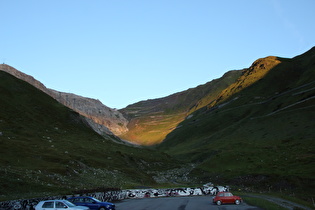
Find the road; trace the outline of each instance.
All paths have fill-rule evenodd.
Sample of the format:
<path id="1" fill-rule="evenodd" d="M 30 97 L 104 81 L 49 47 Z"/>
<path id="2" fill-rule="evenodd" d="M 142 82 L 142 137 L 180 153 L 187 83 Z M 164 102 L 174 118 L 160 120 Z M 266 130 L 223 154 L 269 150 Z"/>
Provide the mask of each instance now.
<path id="1" fill-rule="evenodd" d="M 212 196 L 196 196 L 190 197 L 172 197 L 154 198 L 132 199 L 128 199 L 115 203 L 117 210 L 175 210 L 207 210 L 211 209 L 216 210 L 214 209 L 221 210 L 258 210 L 260 209 L 254 206 L 250 206 L 246 203 L 242 203 L 239 205 L 231 204 L 227 204 L 219 206 L 212 203 Z"/>

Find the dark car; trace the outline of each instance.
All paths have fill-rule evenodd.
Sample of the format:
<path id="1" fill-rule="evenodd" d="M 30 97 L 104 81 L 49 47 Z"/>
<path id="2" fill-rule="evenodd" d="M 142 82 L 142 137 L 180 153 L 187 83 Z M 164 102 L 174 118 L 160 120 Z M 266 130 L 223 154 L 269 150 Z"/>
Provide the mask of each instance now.
<path id="1" fill-rule="evenodd" d="M 74 197 L 67 199 L 69 201 L 75 204 L 75 205 L 82 206 L 86 206 L 90 208 L 90 209 L 101 210 L 115 210 L 115 205 L 112 203 L 108 202 L 104 202 L 100 201 L 97 199 L 93 197 L 87 196 L 82 196 L 78 197 Z"/>
<path id="2" fill-rule="evenodd" d="M 237 205 L 241 203 L 242 201 L 241 197 L 237 196 L 235 196 L 230 192 L 219 192 L 213 199 L 213 203 L 216 203 L 218 205 L 229 203 L 233 203 L 237 204 Z"/>

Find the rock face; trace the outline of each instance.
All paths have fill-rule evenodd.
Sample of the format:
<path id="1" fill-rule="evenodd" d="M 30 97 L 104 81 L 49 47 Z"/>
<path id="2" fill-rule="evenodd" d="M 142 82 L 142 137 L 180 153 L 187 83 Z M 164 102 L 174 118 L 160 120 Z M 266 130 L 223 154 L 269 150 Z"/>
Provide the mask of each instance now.
<path id="1" fill-rule="evenodd" d="M 93 99 L 84 97 L 69 93 L 65 93 L 59 92 L 48 88 L 51 96 L 61 103 L 68 107 L 72 109 L 89 119 L 88 121 L 95 131 L 101 134 L 104 132 L 111 135 L 111 132 L 116 135 L 120 135 L 128 131 L 127 126 L 128 122 L 118 110 L 112 109 L 108 107 L 103 104 L 98 100 Z"/>
<path id="2" fill-rule="evenodd" d="M 120 135 L 128 131 L 127 124 L 128 124 L 128 120 L 124 118 L 122 114 L 118 110 L 109 108 L 103 104 L 98 100 L 93 99 L 84 97 L 69 93 L 65 93 L 46 88 L 42 83 L 35 79 L 31 76 L 21 72 L 14 68 L 8 65 L 4 64 L 0 64 L 0 70 L 8 73 L 20 79 L 25 81 L 39 89 L 52 97 L 62 104 L 77 112 L 86 118 L 90 126 L 99 134 Z"/>

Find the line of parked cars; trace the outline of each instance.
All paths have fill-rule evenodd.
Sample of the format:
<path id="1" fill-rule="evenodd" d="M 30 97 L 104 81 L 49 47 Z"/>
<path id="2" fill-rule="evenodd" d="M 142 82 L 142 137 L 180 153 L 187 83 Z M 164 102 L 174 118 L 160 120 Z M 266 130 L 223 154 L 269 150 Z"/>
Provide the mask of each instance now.
<path id="1" fill-rule="evenodd" d="M 48 209 L 55 210 L 61 209 L 74 210 L 90 210 L 88 209 L 95 210 L 115 210 L 115 204 L 108 202 L 103 202 L 93 197 L 87 196 L 81 196 L 77 197 L 73 197 L 69 198 L 66 200 L 48 200 L 39 202 L 35 208 L 35 210 L 50 210 Z M 238 206 L 242 201 L 241 197 L 233 195 L 231 192 L 220 192 L 214 197 L 213 198 L 213 203 L 217 204 L 218 205 L 230 203 L 234 203 Z"/>
<path id="2" fill-rule="evenodd" d="M 35 208 L 35 210 L 50 210 L 48 209 L 55 210 L 61 209 L 66 210 L 64 209 L 71 210 L 90 210 L 88 209 L 95 210 L 115 210 L 115 206 L 113 203 L 107 202 L 103 202 L 93 197 L 87 196 L 82 196 L 78 197 L 73 197 L 69 198 L 66 200 L 50 200 L 42 201 L 37 204 Z"/>

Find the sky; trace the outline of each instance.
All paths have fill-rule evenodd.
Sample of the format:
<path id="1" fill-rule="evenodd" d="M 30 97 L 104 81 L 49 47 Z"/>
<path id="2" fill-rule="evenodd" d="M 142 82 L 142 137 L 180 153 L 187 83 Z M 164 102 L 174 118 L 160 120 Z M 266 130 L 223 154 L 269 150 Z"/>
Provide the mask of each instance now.
<path id="1" fill-rule="evenodd" d="M 249 67 L 256 59 L 272 55 L 282 57 L 290 58 L 303 53 L 315 46 L 315 0 L 309 0 L 185 0 L 43 0 L 0 0 L 0 63 L 5 63 L 33 77 L 41 82 L 48 88 L 63 92 L 67 92 L 99 100 L 108 107 L 120 109 L 142 100 L 159 98 L 192 88 L 218 78 L 230 70 L 237 70 Z"/>

